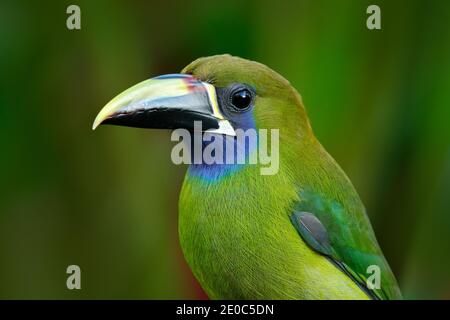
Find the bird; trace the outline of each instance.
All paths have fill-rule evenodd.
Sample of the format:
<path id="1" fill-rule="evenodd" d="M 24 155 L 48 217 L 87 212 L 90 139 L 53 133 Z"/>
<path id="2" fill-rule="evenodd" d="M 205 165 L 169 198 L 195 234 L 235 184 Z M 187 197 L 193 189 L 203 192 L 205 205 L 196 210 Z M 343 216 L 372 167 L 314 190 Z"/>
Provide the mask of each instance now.
<path id="1" fill-rule="evenodd" d="M 273 174 L 262 174 L 263 163 L 194 162 L 189 164 L 180 193 L 178 224 L 179 239 L 183 254 L 194 275 L 210 299 L 337 300 L 368 300 L 403 299 L 395 277 L 381 250 L 361 199 L 348 177 L 315 137 L 300 94 L 285 78 L 264 64 L 227 54 L 199 58 L 187 65 L 181 72 L 147 79 L 124 91 L 107 103 L 94 120 L 93 129 L 101 125 L 113 125 L 143 128 L 182 130 L 189 133 L 199 134 L 195 124 L 201 122 L 201 134 L 210 136 L 226 145 L 233 144 L 232 160 L 240 153 L 247 160 L 259 146 L 263 130 L 277 130 L 279 137 L 272 137 L 273 142 L 278 139 L 278 169 Z M 256 147 L 246 147 L 237 137 L 237 131 L 254 130 L 258 142 Z M 209 145 L 203 140 L 201 147 L 204 152 Z"/>

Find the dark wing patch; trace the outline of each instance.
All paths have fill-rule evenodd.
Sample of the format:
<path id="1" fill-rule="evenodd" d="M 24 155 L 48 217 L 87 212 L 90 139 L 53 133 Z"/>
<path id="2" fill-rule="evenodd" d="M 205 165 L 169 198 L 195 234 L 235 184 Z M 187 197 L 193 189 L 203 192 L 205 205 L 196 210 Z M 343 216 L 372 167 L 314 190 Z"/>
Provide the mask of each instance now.
<path id="1" fill-rule="evenodd" d="M 317 217 L 308 212 L 304 212 L 294 211 L 290 218 L 295 228 L 304 241 L 315 251 L 325 256 L 338 268 L 348 276 L 370 297 L 377 300 L 381 298 L 376 293 L 367 288 L 364 278 L 360 277 L 343 262 L 338 258 L 330 244 L 328 233 L 325 227 Z"/>
<path id="2" fill-rule="evenodd" d="M 294 225 L 297 230 L 306 243 L 316 251 L 328 256 L 332 256 L 332 249 L 329 242 L 328 234 L 325 228 L 318 218 L 311 214 L 307 212 L 294 212 L 291 216 L 291 221 Z"/>

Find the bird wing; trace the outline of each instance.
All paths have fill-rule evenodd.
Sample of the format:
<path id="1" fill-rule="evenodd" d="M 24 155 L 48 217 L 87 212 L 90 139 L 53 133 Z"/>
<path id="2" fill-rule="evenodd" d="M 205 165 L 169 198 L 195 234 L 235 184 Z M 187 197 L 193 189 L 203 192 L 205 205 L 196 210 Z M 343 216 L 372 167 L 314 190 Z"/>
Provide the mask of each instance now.
<path id="1" fill-rule="evenodd" d="M 314 213 L 304 211 L 305 204 L 297 205 L 290 218 L 293 225 L 301 237 L 313 250 L 325 256 L 338 268 L 347 275 L 364 291 L 373 299 L 401 299 L 401 295 L 394 276 L 379 247 L 369 223 L 356 223 L 349 219 L 342 221 L 347 215 L 336 215 L 331 208 L 327 213 L 326 208 L 317 209 Z M 375 274 L 378 270 L 380 278 L 379 286 L 377 289 L 376 281 L 372 281 L 371 276 Z M 374 283 L 376 287 L 369 289 L 368 284 L 368 278 L 373 286 Z"/>

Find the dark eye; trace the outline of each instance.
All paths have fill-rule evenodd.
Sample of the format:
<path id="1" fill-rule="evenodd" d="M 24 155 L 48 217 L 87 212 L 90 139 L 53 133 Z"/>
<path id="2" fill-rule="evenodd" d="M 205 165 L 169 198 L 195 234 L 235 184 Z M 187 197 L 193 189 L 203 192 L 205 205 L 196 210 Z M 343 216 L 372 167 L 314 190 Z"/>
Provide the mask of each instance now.
<path id="1" fill-rule="evenodd" d="M 242 90 L 237 91 L 232 94 L 231 101 L 232 105 L 238 110 L 244 110 L 250 106 L 252 100 L 252 96 L 251 92 L 247 89 L 240 89 Z"/>

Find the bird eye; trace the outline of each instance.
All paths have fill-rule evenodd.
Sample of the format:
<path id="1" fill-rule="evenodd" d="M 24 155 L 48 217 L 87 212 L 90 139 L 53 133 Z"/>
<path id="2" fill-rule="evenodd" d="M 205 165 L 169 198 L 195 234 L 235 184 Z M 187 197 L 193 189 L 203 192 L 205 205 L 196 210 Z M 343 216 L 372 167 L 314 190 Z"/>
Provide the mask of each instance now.
<path id="1" fill-rule="evenodd" d="M 251 103 L 252 99 L 252 95 L 250 91 L 247 89 L 242 89 L 238 91 L 237 91 L 232 94 L 231 101 L 232 104 L 237 110 L 242 111 L 248 108 Z"/>

